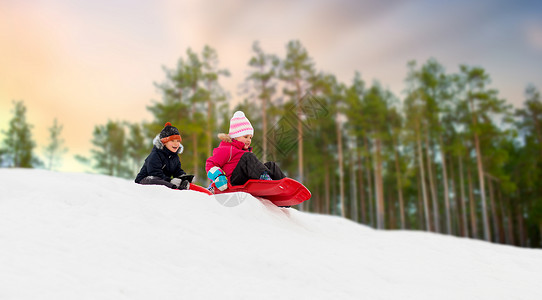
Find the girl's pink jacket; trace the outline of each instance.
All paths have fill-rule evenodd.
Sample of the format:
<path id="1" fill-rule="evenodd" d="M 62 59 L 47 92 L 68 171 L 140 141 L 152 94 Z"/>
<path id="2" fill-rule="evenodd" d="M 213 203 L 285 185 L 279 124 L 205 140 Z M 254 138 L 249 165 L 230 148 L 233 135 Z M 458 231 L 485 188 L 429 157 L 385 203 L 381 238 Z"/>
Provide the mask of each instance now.
<path id="1" fill-rule="evenodd" d="M 237 140 L 233 140 L 230 142 L 226 141 L 222 141 L 217 148 L 213 149 L 213 155 L 206 160 L 206 172 L 208 172 L 211 168 L 215 166 L 221 168 L 225 173 L 229 181 L 232 174 L 243 154 L 248 152 L 252 152 L 252 147 L 249 147 L 248 150 L 243 149 L 245 144 Z"/>

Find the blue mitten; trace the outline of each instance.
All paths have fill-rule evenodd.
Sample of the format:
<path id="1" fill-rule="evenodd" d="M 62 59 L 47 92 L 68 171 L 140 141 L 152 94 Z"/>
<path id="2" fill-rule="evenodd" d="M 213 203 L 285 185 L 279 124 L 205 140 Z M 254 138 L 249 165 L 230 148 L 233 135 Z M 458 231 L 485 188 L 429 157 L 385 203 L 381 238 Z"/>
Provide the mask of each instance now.
<path id="1" fill-rule="evenodd" d="M 228 187 L 228 183 L 227 176 L 226 178 L 224 171 L 219 168 L 215 166 L 210 169 L 207 174 L 209 179 L 211 180 L 220 191 L 225 191 Z"/>

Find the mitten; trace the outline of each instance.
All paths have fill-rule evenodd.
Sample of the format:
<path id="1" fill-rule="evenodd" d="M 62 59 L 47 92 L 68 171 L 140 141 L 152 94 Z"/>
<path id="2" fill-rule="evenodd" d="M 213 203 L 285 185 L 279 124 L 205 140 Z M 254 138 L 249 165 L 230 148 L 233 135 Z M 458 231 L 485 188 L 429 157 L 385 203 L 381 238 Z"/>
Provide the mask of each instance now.
<path id="1" fill-rule="evenodd" d="M 184 174 L 178 177 L 182 180 L 186 180 L 191 183 L 193 181 L 194 175 Z"/>
<path id="2" fill-rule="evenodd" d="M 207 174 L 209 179 L 211 180 L 220 191 L 225 191 L 228 187 L 228 183 L 227 176 L 226 178 L 224 171 L 219 168 L 215 166 L 210 169 Z"/>
<path id="3" fill-rule="evenodd" d="M 188 190 L 190 185 L 190 182 L 187 180 L 182 180 L 182 182 L 178 188 L 180 190 Z"/>
<path id="4" fill-rule="evenodd" d="M 177 188 L 181 185 L 182 181 L 182 179 L 178 178 L 174 178 L 170 180 L 170 184 L 171 183 L 177 187 Z"/>

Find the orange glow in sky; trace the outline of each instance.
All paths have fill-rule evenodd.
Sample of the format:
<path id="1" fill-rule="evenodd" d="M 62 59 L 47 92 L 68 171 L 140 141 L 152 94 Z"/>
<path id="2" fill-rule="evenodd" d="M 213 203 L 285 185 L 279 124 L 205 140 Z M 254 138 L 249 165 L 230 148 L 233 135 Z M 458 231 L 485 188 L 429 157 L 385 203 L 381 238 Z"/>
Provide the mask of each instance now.
<path id="1" fill-rule="evenodd" d="M 492 77 L 493 85 L 508 102 L 520 107 L 526 85 L 532 83 L 542 90 L 542 6 L 540 1 L 385 1 L 247 1 L 243 0 L 219 2 L 159 0 L 155 1 L 4 0 L 0 4 L 0 129 L 5 130 L 11 117 L 12 100 L 23 100 L 27 108 L 27 121 L 34 125 L 33 134 L 38 144 L 37 155 L 47 143 L 48 131 L 56 117 L 64 127 L 62 136 L 69 150 L 64 159 L 62 171 L 81 171 L 85 169 L 72 158 L 76 154 L 88 156 L 94 127 L 110 120 L 142 121 L 152 119 L 146 107 L 160 98 L 152 82 L 164 81 L 162 66 L 172 68 L 189 47 L 199 53 L 206 44 L 217 50 L 221 67 L 229 70 L 232 76 L 220 82 L 230 94 L 230 103 L 240 101 L 243 96 L 238 94 L 238 85 L 245 80 L 253 42 L 259 40 L 264 51 L 284 57 L 286 42 L 299 39 L 314 61 L 317 70 L 335 74 L 340 81 L 350 84 L 356 70 L 368 84 L 377 79 L 401 98 L 408 61 L 414 59 L 421 63 L 432 57 L 444 65 L 448 73 L 457 72 L 459 64 L 482 66 Z"/>

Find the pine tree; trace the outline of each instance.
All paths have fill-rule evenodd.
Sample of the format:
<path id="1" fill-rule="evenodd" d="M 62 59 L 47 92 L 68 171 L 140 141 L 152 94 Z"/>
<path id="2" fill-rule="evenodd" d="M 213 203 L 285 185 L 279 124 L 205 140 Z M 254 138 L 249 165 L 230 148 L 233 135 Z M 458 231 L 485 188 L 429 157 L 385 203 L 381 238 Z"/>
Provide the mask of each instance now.
<path id="1" fill-rule="evenodd" d="M 61 164 L 62 155 L 66 153 L 68 149 L 64 145 L 64 140 L 60 137 L 64 126 L 59 124 L 57 119 L 55 117 L 52 127 L 49 128 L 49 144 L 45 147 L 46 169 L 53 170 Z"/>
<path id="2" fill-rule="evenodd" d="M 311 90 L 315 93 L 318 98 L 324 101 L 327 108 L 328 117 L 333 121 L 333 131 L 324 131 L 323 134 L 329 135 L 330 144 L 337 145 L 336 153 L 338 166 L 337 168 L 339 188 L 339 196 L 338 204 L 340 207 L 341 216 L 346 217 L 345 183 L 344 164 L 343 135 L 343 129 L 344 125 L 343 118 L 346 110 L 344 105 L 345 93 L 346 88 L 338 82 L 334 75 L 321 73 L 312 78 L 311 82 L 312 82 Z M 310 122 L 314 126 L 321 126 L 323 122 Z M 313 152 L 308 151 L 309 155 Z"/>
<path id="3" fill-rule="evenodd" d="M 532 146 L 537 147 L 541 158 L 542 156 L 542 100 L 539 92 L 534 85 L 529 85 L 525 91 L 526 100 L 524 104 L 525 108 L 516 110 L 516 115 L 519 119 L 517 125 L 524 134 L 524 137 L 528 139 L 532 139 Z"/>
<path id="4" fill-rule="evenodd" d="M 103 174 L 120 177 L 131 178 L 134 176 L 133 175 L 127 161 L 127 148 L 125 137 L 125 129 L 121 122 L 109 121 L 104 125 L 97 125 L 94 130 L 92 143 L 94 147 L 91 151 L 91 159 L 94 169 Z"/>
<path id="5" fill-rule="evenodd" d="M 455 202 L 457 205 L 457 217 L 459 230 L 462 236 L 466 237 L 470 236 L 475 227 L 469 228 L 469 219 L 468 215 L 469 207 L 469 197 L 467 197 L 466 166 L 470 158 L 468 148 L 469 143 L 465 142 L 470 139 L 468 132 L 463 125 L 465 122 L 465 110 L 463 98 L 465 89 L 463 80 L 459 74 L 453 74 L 449 76 L 450 84 L 449 96 L 451 105 L 445 108 L 442 120 L 443 135 L 447 148 L 450 153 L 450 163 L 456 165 L 456 173 L 452 167 L 450 171 L 458 175 L 451 179 L 455 183 Z"/>
<path id="6" fill-rule="evenodd" d="M 157 101 L 147 109 L 154 115 L 155 120 L 148 126 L 151 131 L 157 133 L 161 130 L 166 122 L 170 122 L 179 129 L 185 149 L 182 156 L 183 167 L 186 171 L 195 175 L 196 180 L 206 180 L 198 175 L 204 171 L 202 162 L 208 157 L 212 149 L 213 135 L 217 127 L 217 111 L 221 109 L 220 103 L 227 98 L 218 81 L 221 76 L 229 76 L 229 71 L 218 68 L 218 56 L 215 50 L 209 46 L 205 46 L 201 55 L 191 49 L 187 49 L 185 58 L 180 58 L 175 69 L 163 68 L 166 75 L 165 81 L 154 85 L 162 92 L 162 102 Z"/>
<path id="7" fill-rule="evenodd" d="M 145 129 L 146 125 L 142 124 L 131 124 L 127 123 L 128 129 L 128 135 L 126 138 L 127 151 L 126 155 L 128 160 L 129 160 L 128 167 L 131 173 L 135 177 L 144 163 L 145 158 L 149 153 L 153 146 L 150 142 L 154 136 L 154 132 L 150 134 L 146 134 Z"/>
<path id="8" fill-rule="evenodd" d="M 491 132 L 487 130 L 492 128 L 495 117 L 502 117 L 510 107 L 505 104 L 504 100 L 498 98 L 496 90 L 487 88 L 490 78 L 483 68 L 460 65 L 461 77 L 466 88 L 465 97 L 462 104 L 465 109 L 467 119 L 470 120 L 466 124 L 470 130 L 473 139 L 474 149 L 476 156 L 476 163 L 478 176 L 479 192 L 482 206 L 483 230 L 485 240 L 490 242 L 491 238 L 486 190 L 484 162 L 484 152 L 482 146 L 482 139 L 491 137 Z"/>
<path id="9" fill-rule="evenodd" d="M 432 221 L 430 215 L 430 211 L 429 202 L 426 184 L 426 176 L 423 158 L 422 136 L 423 120 L 426 108 L 422 99 L 423 95 L 420 89 L 415 68 L 416 64 L 415 60 L 408 63 L 409 72 L 406 79 L 407 87 L 407 94 L 404 107 L 406 119 L 406 127 L 410 129 L 407 133 L 408 140 L 414 145 L 416 161 L 417 162 L 422 202 L 422 207 L 424 219 L 425 230 L 429 231 L 432 230 Z"/>
<path id="10" fill-rule="evenodd" d="M 165 81 L 159 84 L 155 82 L 155 85 L 162 94 L 162 101 L 154 101 L 154 105 L 146 107 L 154 116 L 154 121 L 148 127 L 150 133 L 156 135 L 163 129 L 165 123 L 168 122 L 179 129 L 182 139 L 182 143 L 185 148 L 182 157 L 183 169 L 199 178 L 198 171 L 200 156 L 199 145 L 197 142 L 197 136 L 203 136 L 205 126 L 203 121 L 202 104 L 206 96 L 199 87 L 199 81 L 201 78 L 201 64 L 197 55 L 189 48 L 187 52 L 188 59 L 180 58 L 177 63 L 176 68 L 172 69 L 163 67 L 166 77 Z"/>
<path id="11" fill-rule="evenodd" d="M 442 139 L 442 127 L 440 118 L 449 98 L 448 92 L 449 80 L 444 72 L 444 68 L 434 59 L 430 59 L 416 71 L 414 62 L 410 67 L 409 80 L 413 82 L 416 87 L 417 100 L 423 109 L 420 121 L 421 129 L 420 135 L 425 144 L 425 161 L 427 176 L 429 183 L 428 189 L 430 194 L 433 211 L 433 224 L 436 232 L 441 232 L 440 209 L 440 205 L 437 179 L 438 175 L 434 171 L 434 167 L 439 167 L 434 163 L 438 147 L 441 154 L 445 154 Z M 449 192 L 446 168 L 446 158 L 444 155 L 441 160 L 442 172 L 442 180 L 445 208 L 446 233 L 450 233 L 451 226 L 449 196 Z"/>
<path id="12" fill-rule="evenodd" d="M 364 174 L 365 168 L 363 164 L 364 160 L 367 159 L 367 155 L 363 150 L 362 142 L 366 136 L 365 127 L 362 123 L 364 119 L 364 112 L 362 109 L 362 103 L 365 92 L 365 82 L 363 81 L 359 72 L 356 71 L 350 87 L 346 90 L 345 101 L 345 113 L 347 118 L 349 134 L 355 138 L 356 142 L 353 150 L 355 158 L 357 170 L 357 186 L 359 197 L 359 210 L 361 214 L 361 223 L 367 223 L 367 203 L 366 192 L 364 180 Z M 358 199 L 351 199 L 354 203 L 358 203 Z M 371 199 L 370 194 L 368 199 Z"/>
<path id="13" fill-rule="evenodd" d="M 394 169 L 395 177 L 397 188 L 397 195 L 399 203 L 399 212 L 401 229 L 405 229 L 406 225 L 405 216 L 405 208 L 403 190 L 403 170 L 402 165 L 403 165 L 399 148 L 400 142 L 401 130 L 403 127 L 404 120 L 396 108 L 392 107 L 389 111 L 388 116 L 388 127 L 390 139 L 392 145 L 392 149 L 394 158 Z"/>
<path id="14" fill-rule="evenodd" d="M 285 60 L 283 62 L 280 74 L 280 78 L 287 83 L 288 86 L 293 87 L 293 89 L 286 88 L 283 90 L 284 94 L 289 95 L 296 105 L 297 125 L 298 163 L 298 179 L 302 182 L 304 179 L 304 161 L 303 157 L 304 153 L 303 126 L 303 120 L 304 116 L 303 109 L 303 100 L 308 88 L 310 79 L 314 74 L 313 63 L 306 50 L 299 41 L 290 41 L 287 45 L 287 52 Z M 303 205 L 301 204 L 299 209 L 303 209 Z"/>
<path id="15" fill-rule="evenodd" d="M 272 97 L 276 91 L 276 84 L 272 81 L 277 75 L 277 68 L 279 64 L 279 59 L 275 55 L 267 54 L 262 50 L 258 42 L 257 41 L 253 43 L 252 49 L 255 55 L 249 60 L 249 66 L 254 68 L 247 78 L 247 80 L 252 80 L 254 88 L 257 94 L 256 97 L 261 100 L 262 130 L 262 161 L 267 161 L 268 149 L 267 150 L 268 143 L 267 139 L 268 129 L 268 108 L 271 103 Z"/>
<path id="16" fill-rule="evenodd" d="M 6 150 L 4 148 L 0 147 L 0 168 L 5 167 L 4 162 L 5 158 L 4 157 L 6 154 Z"/>
<path id="17" fill-rule="evenodd" d="M 377 81 L 367 92 L 361 109 L 365 111 L 365 117 L 364 124 L 368 129 L 368 136 L 371 140 L 373 144 L 374 170 L 374 184 L 376 199 L 376 221 L 377 228 L 382 229 L 385 227 L 385 211 L 383 170 L 384 156 L 384 144 L 387 138 L 387 131 L 386 126 L 391 94 L 383 89 Z"/>
<path id="18" fill-rule="evenodd" d="M 525 92 L 526 100 L 523 108 L 516 110 L 516 114 L 517 120 L 516 125 L 520 132 L 524 145 L 522 149 L 515 147 L 519 153 L 514 160 L 516 170 L 514 170 L 516 181 L 523 196 L 516 201 L 528 207 L 528 220 L 538 232 L 538 237 L 532 239 L 542 241 L 542 100 L 539 92 L 534 85 L 529 85 Z M 541 247 L 541 242 L 535 243 L 535 245 Z M 509 165 L 509 173 L 511 168 L 515 166 Z"/>
<path id="19" fill-rule="evenodd" d="M 217 106 L 226 99 L 226 95 L 218 81 L 221 76 L 230 76 L 228 69 L 218 69 L 218 55 L 216 50 L 206 45 L 203 50 L 202 55 L 201 68 L 202 66 L 202 83 L 205 90 L 205 96 L 207 99 L 207 111 L 206 120 L 207 124 L 206 129 L 206 137 L 207 141 L 206 145 L 208 157 L 212 154 L 212 148 L 213 134 L 216 130 L 216 120 L 217 116 L 216 111 Z"/>
<path id="20" fill-rule="evenodd" d="M 13 117 L 10 121 L 8 131 L 1 131 L 5 135 L 3 142 L 4 162 L 8 167 L 25 168 L 32 168 L 37 161 L 37 159 L 34 155 L 33 151 L 36 146 L 35 142 L 33 139 L 31 130 L 33 126 L 27 123 L 26 114 L 27 109 L 23 101 L 13 101 L 14 108 L 13 111 Z"/>
<path id="21" fill-rule="evenodd" d="M 188 98 L 189 111 L 188 118 L 191 121 L 185 127 L 190 137 L 189 141 L 192 145 L 190 156 L 192 156 L 192 170 L 195 177 L 199 177 L 200 171 L 200 162 L 202 161 L 202 157 L 200 154 L 200 146 L 198 137 L 203 135 L 205 126 L 204 123 L 203 103 L 208 99 L 208 92 L 201 87 L 201 83 L 203 79 L 202 62 L 198 54 L 191 49 L 187 49 L 187 55 L 188 57 L 185 71 L 190 95 Z"/>

